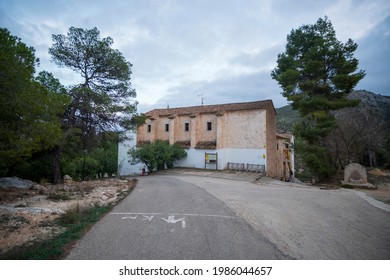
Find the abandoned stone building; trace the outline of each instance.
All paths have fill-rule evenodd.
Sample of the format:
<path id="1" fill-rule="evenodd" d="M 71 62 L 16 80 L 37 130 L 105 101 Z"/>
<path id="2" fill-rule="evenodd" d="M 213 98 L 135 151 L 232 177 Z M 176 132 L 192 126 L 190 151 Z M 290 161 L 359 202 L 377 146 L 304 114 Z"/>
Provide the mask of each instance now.
<path id="1" fill-rule="evenodd" d="M 174 144 L 178 144 L 186 149 L 187 155 L 185 159 L 176 162 L 176 166 L 182 167 L 214 169 L 227 169 L 264 172 L 271 177 L 285 178 L 293 168 L 288 143 L 292 141 L 290 136 L 276 134 L 276 112 L 272 100 L 216 105 L 211 105 L 177 108 L 155 109 L 146 113 L 147 118 L 145 124 L 137 128 L 136 137 L 136 146 L 141 146 L 146 143 L 150 143 L 158 139 Z"/>

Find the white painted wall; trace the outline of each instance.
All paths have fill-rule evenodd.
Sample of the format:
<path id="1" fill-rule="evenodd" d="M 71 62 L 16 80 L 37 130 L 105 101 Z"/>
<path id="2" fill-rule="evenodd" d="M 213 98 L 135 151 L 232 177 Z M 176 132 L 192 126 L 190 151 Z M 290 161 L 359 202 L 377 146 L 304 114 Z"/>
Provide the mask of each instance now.
<path id="1" fill-rule="evenodd" d="M 267 170 L 266 159 L 266 149 L 240 149 L 228 148 L 224 149 L 218 150 L 218 161 L 219 169 L 225 169 L 228 162 L 238 163 L 251 164 L 258 164 L 265 165 L 265 169 Z"/>
<path id="2" fill-rule="evenodd" d="M 222 170 L 226 168 L 228 162 L 250 164 L 257 164 L 266 165 L 266 149 L 236 149 L 230 148 L 228 149 L 207 150 L 199 149 L 190 149 L 186 150 L 187 154 L 187 158 L 176 162 L 175 166 L 179 167 L 198 168 L 204 169 L 205 165 L 204 166 L 205 159 L 205 152 L 210 153 L 218 153 L 218 169 Z M 214 169 L 216 165 L 208 164 L 207 167 L 209 169 Z"/>
<path id="3" fill-rule="evenodd" d="M 128 131 L 127 133 L 126 131 L 126 136 L 130 137 L 130 140 L 127 140 L 119 143 L 118 148 L 118 169 L 119 175 L 123 176 L 130 175 L 137 175 L 141 174 L 141 170 L 144 166 L 144 164 L 140 163 L 136 164 L 132 164 L 130 155 L 128 155 L 127 151 L 136 145 L 136 135 L 134 132 Z"/>
<path id="4" fill-rule="evenodd" d="M 228 162 L 250 164 L 258 164 L 265 165 L 267 171 L 266 160 L 266 149 L 248 149 L 228 148 L 212 150 L 190 148 L 186 150 L 187 154 L 186 158 L 175 163 L 175 166 L 180 167 L 195 168 L 204 169 L 205 165 L 205 152 L 210 153 L 218 153 L 218 169 L 222 170 L 226 168 Z M 118 157 L 119 175 L 123 176 L 130 175 L 137 175 L 141 174 L 141 169 L 145 167 L 142 163 L 132 164 L 131 161 L 130 155 L 127 154 L 128 150 L 136 145 L 136 135 L 132 132 L 127 132 L 127 134 L 132 139 L 119 143 L 118 152 Z M 207 169 L 215 169 L 215 165 L 211 164 L 207 164 Z"/>

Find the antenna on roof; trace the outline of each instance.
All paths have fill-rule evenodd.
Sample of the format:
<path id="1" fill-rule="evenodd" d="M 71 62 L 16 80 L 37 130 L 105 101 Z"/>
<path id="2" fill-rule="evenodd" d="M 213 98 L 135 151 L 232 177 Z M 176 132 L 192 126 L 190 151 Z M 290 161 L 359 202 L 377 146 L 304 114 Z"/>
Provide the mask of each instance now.
<path id="1" fill-rule="evenodd" d="M 201 97 L 201 104 L 203 107 L 204 103 L 204 100 L 205 98 L 203 93 L 201 94 L 199 94 L 197 95 Z"/>

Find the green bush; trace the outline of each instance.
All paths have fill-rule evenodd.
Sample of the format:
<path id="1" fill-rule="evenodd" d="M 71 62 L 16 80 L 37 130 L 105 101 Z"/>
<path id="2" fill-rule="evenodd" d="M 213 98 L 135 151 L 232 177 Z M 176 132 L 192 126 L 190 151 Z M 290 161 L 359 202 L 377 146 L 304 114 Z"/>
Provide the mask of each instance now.
<path id="1" fill-rule="evenodd" d="M 130 149 L 128 153 L 132 158 L 134 163 L 137 162 L 143 162 L 147 166 L 150 171 L 164 169 L 165 165 L 169 168 L 173 167 L 175 161 L 185 158 L 187 155 L 186 151 L 183 148 L 176 144 L 172 145 L 165 141 L 158 140 L 154 142 L 145 144 L 141 147 L 135 148 Z"/>
<path id="2" fill-rule="evenodd" d="M 48 196 L 48 199 L 55 200 L 53 201 L 69 200 L 71 199 L 69 194 L 65 192 L 61 191 L 57 191 L 55 192 L 50 192 Z"/>

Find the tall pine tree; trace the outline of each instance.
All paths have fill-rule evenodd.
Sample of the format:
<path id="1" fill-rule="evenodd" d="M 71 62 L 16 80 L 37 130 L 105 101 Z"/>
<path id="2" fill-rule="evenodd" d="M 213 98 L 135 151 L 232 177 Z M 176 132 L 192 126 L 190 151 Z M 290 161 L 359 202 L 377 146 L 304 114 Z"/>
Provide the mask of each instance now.
<path id="1" fill-rule="evenodd" d="M 330 111 L 340 109 L 349 106 L 355 106 L 358 102 L 346 98 L 356 85 L 365 75 L 363 70 L 358 71 L 358 60 L 353 56 L 357 46 L 350 38 L 345 44 L 336 39 L 336 33 L 330 20 L 326 16 L 324 20 L 320 17 L 314 25 L 304 25 L 290 33 L 287 37 L 286 51 L 278 55 L 277 66 L 271 73 L 272 78 L 276 80 L 283 90 L 282 95 L 292 102 L 293 109 L 298 110 L 303 118 L 302 122 L 296 126 L 294 132 L 297 137 L 297 152 L 300 153 L 306 166 L 315 175 L 321 179 L 328 177 L 333 172 L 326 150 L 322 144 L 322 140 L 337 126 L 337 121 Z"/>
<path id="2" fill-rule="evenodd" d="M 64 128 L 70 131 L 81 130 L 81 143 L 80 152 L 89 152 L 96 146 L 98 133 L 124 129 L 129 130 L 133 126 L 131 119 L 136 110 L 135 91 L 131 86 L 130 80 L 132 64 L 126 61 L 122 53 L 112 48 L 113 38 L 101 38 L 98 28 L 87 29 L 71 27 L 66 35 L 52 35 L 53 45 L 49 50 L 54 62 L 61 67 L 68 67 L 81 76 L 82 80 L 80 84 L 72 86 L 69 91 L 71 98 L 71 104 L 64 118 Z M 56 159 L 60 160 L 61 149 L 58 149 Z M 58 176 L 55 176 L 54 181 L 58 181 Z"/>

